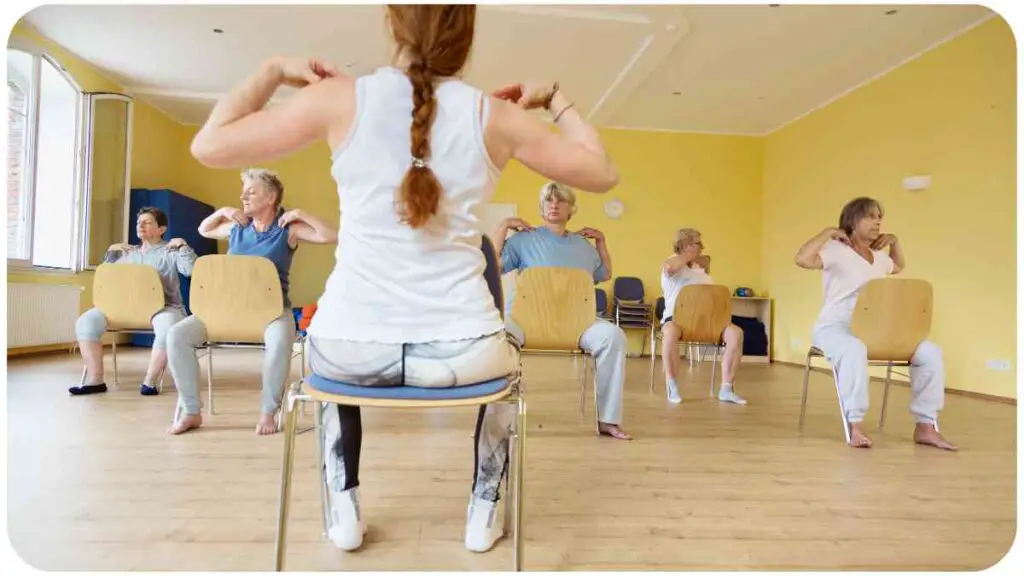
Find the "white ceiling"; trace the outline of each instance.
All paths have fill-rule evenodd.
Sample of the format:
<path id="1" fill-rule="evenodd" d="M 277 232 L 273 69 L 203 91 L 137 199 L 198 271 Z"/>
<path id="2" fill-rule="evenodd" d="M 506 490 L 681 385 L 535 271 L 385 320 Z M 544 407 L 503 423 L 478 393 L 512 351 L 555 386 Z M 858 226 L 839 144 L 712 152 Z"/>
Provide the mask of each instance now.
<path id="1" fill-rule="evenodd" d="M 786 5 L 774 7 L 764 4 L 744 6 L 480 6 L 474 52 L 465 78 L 486 90 L 521 79 L 556 80 L 596 125 L 647 129 L 749 134 L 766 134 L 992 15 L 986 7 L 958 5 Z M 182 123 L 201 124 L 217 98 L 271 55 L 317 56 L 333 61 L 348 73 L 362 74 L 390 61 L 390 49 L 381 6 L 168 6 L 146 5 L 102 6 L 41 6 L 24 17 L 37 30 L 102 70 L 136 96 L 155 105 Z"/>

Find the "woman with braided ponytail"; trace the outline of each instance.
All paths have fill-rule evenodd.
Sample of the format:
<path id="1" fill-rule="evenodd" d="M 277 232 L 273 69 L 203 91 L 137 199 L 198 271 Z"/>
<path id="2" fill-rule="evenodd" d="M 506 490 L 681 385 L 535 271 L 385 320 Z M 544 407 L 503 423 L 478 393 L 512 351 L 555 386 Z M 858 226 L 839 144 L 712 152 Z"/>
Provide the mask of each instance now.
<path id="1" fill-rule="evenodd" d="M 517 353 L 505 336 L 503 322 L 483 276 L 481 214 L 505 165 L 513 158 L 547 178 L 581 190 L 602 193 L 617 184 L 618 176 L 594 129 L 583 121 L 557 84 L 510 84 L 488 95 L 458 79 L 468 59 L 473 42 L 476 8 L 471 5 L 399 5 L 386 7 L 386 19 L 396 46 L 394 64 L 358 78 L 346 77 L 330 65 L 315 59 L 273 58 L 219 102 L 192 145 L 193 156 L 210 167 L 225 168 L 267 162 L 324 140 L 330 145 L 341 210 L 336 262 L 309 329 L 311 370 L 322 377 L 359 385 L 460 386 L 502 377 L 516 369 Z M 358 502 L 358 470 L 362 431 L 359 408 L 340 406 L 325 415 L 324 428 L 332 523 L 328 536 L 337 547 L 352 551 L 362 545 L 365 525 Z M 509 432 L 514 415 L 506 405 L 491 405 L 480 410 L 476 428 L 475 470 L 465 535 L 465 547 L 480 552 L 488 551 L 502 534 L 497 507 L 500 483 L 506 467 Z M 279 106 L 264 107 L 280 85 L 302 88 Z M 540 107 L 550 112 L 558 133 L 526 111 Z"/>

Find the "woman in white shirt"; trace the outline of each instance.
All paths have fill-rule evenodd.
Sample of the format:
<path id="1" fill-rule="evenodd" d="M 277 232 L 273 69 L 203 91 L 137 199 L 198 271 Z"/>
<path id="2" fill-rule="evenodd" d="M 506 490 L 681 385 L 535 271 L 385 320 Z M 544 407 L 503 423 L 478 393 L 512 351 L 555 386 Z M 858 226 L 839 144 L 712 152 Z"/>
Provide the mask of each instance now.
<path id="1" fill-rule="evenodd" d="M 662 265 L 661 278 L 662 292 L 665 299 L 665 307 L 662 320 L 662 361 L 665 372 L 666 390 L 669 402 L 678 403 L 682 402 L 676 381 L 680 368 L 680 360 L 677 345 L 682 335 L 680 329 L 671 321 L 679 293 L 688 284 L 714 284 L 709 274 L 710 259 L 702 255 L 703 246 L 700 231 L 690 228 L 683 228 L 678 231 L 673 247 L 674 255 L 666 259 Z M 730 323 L 723 331 L 722 338 L 725 348 L 722 363 L 722 380 L 718 400 L 743 405 L 747 402 L 734 392 L 735 375 L 742 355 L 743 333 L 740 328 Z"/>
<path id="2" fill-rule="evenodd" d="M 483 276 L 482 213 L 503 167 L 513 158 L 547 178 L 591 192 L 606 192 L 619 178 L 594 129 L 583 121 L 556 83 L 540 85 L 511 84 L 489 96 L 458 79 L 471 51 L 476 11 L 473 5 L 404 5 L 387 7 L 387 20 L 396 48 L 394 65 L 355 79 L 338 73 L 334 67 L 314 59 L 273 58 L 221 100 L 192 144 L 193 155 L 205 165 L 220 168 L 237 167 L 279 158 L 324 140 L 330 145 L 341 210 L 336 262 L 310 327 L 310 370 L 323 377 L 358 385 L 459 386 L 504 377 L 516 369 L 516 353 L 506 339 L 502 320 Z M 336 547 L 351 550 L 361 547 L 365 526 L 358 503 L 358 469 L 362 430 L 358 407 L 338 407 L 325 415 L 326 462 L 332 515 L 329 537 Z M 477 421 L 475 473 L 465 535 L 466 548 L 483 553 L 503 534 L 496 506 L 508 455 L 508 437 L 514 413 L 504 404 L 482 408 Z M 280 104 L 264 107 L 282 84 L 302 89 Z M 558 132 L 526 111 L 546 108 Z"/>
<path id="3" fill-rule="evenodd" d="M 869 448 L 872 444 L 861 425 L 869 406 L 869 376 L 866 346 L 850 332 L 850 325 L 853 311 L 859 291 L 869 281 L 901 272 L 905 266 L 904 254 L 895 235 L 881 233 L 880 228 L 884 213 L 881 204 L 872 198 L 861 197 L 848 202 L 841 211 L 838 228 L 828 228 L 816 235 L 801 247 L 795 258 L 795 263 L 802 268 L 823 270 L 824 302 L 815 325 L 812 341 L 815 347 L 821 349 L 835 368 L 850 430 L 850 442 L 853 447 Z M 914 434 L 915 442 L 955 451 L 955 446 L 944 439 L 937 429 L 938 412 L 942 409 L 944 398 L 944 370 L 941 350 L 930 341 L 922 341 L 914 354 L 910 374 L 912 393 L 910 409 L 916 423 Z"/>

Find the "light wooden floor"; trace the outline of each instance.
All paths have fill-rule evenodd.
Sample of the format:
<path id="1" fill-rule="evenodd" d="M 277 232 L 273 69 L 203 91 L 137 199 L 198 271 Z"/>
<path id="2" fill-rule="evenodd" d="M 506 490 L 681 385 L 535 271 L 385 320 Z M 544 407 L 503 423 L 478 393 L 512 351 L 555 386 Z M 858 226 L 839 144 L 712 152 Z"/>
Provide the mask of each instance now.
<path id="1" fill-rule="evenodd" d="M 996 563 L 1008 550 L 1015 535 L 1015 406 L 949 395 L 942 430 L 963 449 L 953 455 L 911 444 L 907 389 L 894 388 L 886 432 L 873 434 L 877 446 L 868 452 L 844 447 L 831 379 L 813 375 L 807 427 L 802 436 L 797 430 L 801 373 L 790 366 L 743 367 L 738 390 L 751 402 L 747 407 L 724 405 L 707 398 L 707 365 L 688 374 L 682 406 L 665 404 L 659 375 L 657 396 L 647 395 L 647 360 L 630 360 L 624 424 L 637 440 L 628 443 L 592 435 L 592 400 L 585 424 L 578 417 L 578 387 L 568 359 L 547 356 L 526 358 L 529 416 L 525 566 L 531 570 L 680 569 L 981 569 Z M 217 351 L 218 412 L 201 431 L 174 438 L 164 435 L 176 396 L 140 397 L 137 385 L 147 354 L 137 350 L 120 354 L 122 389 L 97 397 L 68 397 L 65 388 L 77 382 L 80 360 L 66 355 L 8 362 L 8 499 L 10 539 L 22 560 L 46 570 L 272 570 L 282 436 L 255 437 L 260 352 Z M 321 537 L 312 434 L 299 436 L 288 565 L 292 570 L 506 570 L 512 561 L 508 540 L 484 556 L 464 551 L 462 540 L 472 463 L 473 409 L 426 412 L 365 411 L 361 477 L 363 508 L 371 528 L 363 550 L 350 555 L 336 550 Z M 873 384 L 873 418 L 877 418 L 881 387 Z"/>

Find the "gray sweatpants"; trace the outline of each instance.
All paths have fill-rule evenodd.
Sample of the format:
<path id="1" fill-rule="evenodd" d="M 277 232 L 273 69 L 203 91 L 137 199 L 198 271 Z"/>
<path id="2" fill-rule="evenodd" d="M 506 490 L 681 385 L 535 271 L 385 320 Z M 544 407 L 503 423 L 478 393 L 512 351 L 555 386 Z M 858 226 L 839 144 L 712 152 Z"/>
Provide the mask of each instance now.
<path id="1" fill-rule="evenodd" d="M 580 340 L 580 348 L 596 358 L 596 384 L 598 408 L 598 421 L 608 424 L 621 425 L 623 394 L 627 348 L 627 341 L 623 330 L 614 324 L 602 319 L 596 319 L 594 323 L 584 332 Z M 522 346 L 527 346 L 524 331 L 507 316 L 505 322 L 507 332 Z"/>
<path id="2" fill-rule="evenodd" d="M 206 327 L 198 317 L 192 316 L 173 326 L 167 335 L 168 364 L 179 393 L 179 403 L 185 414 L 199 414 L 201 410 L 199 391 L 199 364 L 195 350 L 207 341 Z M 274 414 L 279 409 L 290 368 L 293 344 L 295 337 L 295 321 L 291 310 L 285 309 L 283 314 L 266 326 L 263 342 L 265 347 L 262 377 L 261 409 L 263 414 Z"/>
<path id="3" fill-rule="evenodd" d="M 812 341 L 814 346 L 820 349 L 835 369 L 847 419 L 852 423 L 862 422 L 869 406 L 869 378 L 867 350 L 864 344 L 851 333 L 848 326 L 834 325 L 820 328 L 815 331 Z M 938 414 L 944 404 L 944 368 L 941 350 L 931 341 L 922 341 L 911 360 L 910 377 L 912 392 L 910 411 L 917 423 L 937 424 Z"/>
<path id="4" fill-rule="evenodd" d="M 107 317 L 97 308 L 91 308 L 81 315 L 76 322 L 76 334 L 79 341 L 100 342 L 108 324 Z M 185 317 L 181 309 L 170 307 L 165 307 L 152 316 L 151 321 L 155 336 L 153 344 L 154 349 L 164 348 L 166 344 L 166 338 L 171 327 L 182 321 Z"/>

